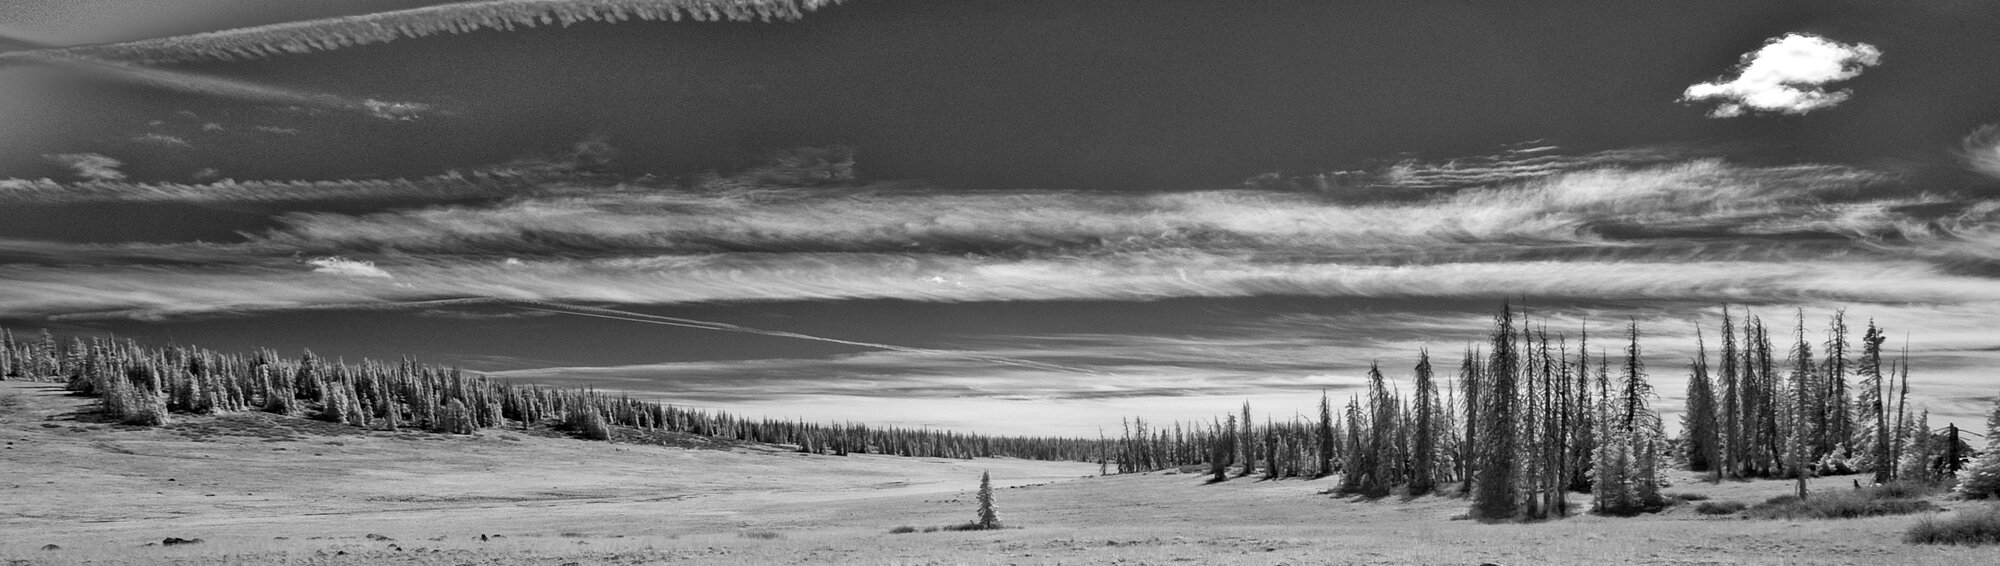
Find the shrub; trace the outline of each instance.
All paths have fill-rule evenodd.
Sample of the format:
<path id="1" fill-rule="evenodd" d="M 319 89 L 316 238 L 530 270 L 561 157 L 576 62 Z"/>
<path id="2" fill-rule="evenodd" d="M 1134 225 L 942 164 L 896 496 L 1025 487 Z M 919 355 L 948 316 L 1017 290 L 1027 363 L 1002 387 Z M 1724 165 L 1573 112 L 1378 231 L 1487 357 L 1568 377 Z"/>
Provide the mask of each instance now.
<path id="1" fill-rule="evenodd" d="M 1737 513 L 1742 511 L 1748 507 L 1745 503 L 1738 501 L 1705 501 L 1697 505 L 1695 509 L 1697 513 L 1705 515 L 1728 515 Z"/>
<path id="2" fill-rule="evenodd" d="M 1926 497 L 1938 491 L 1936 486 L 1920 482 L 1898 481 L 1877 486 L 1871 488 L 1876 495 L 1883 498 L 1913 499 Z"/>
<path id="3" fill-rule="evenodd" d="M 1696 493 L 1678 492 L 1680 493 L 1671 493 L 1667 495 L 1668 499 L 1688 502 L 1703 501 L 1710 499 L 1708 495 Z"/>
<path id="4" fill-rule="evenodd" d="M 1984 544 L 2000 544 L 2000 505 L 1981 505 L 1947 514 L 1929 516 L 1920 519 L 1905 532 L 1904 542 L 1914 544 L 1942 544 L 1976 546 Z"/>
<path id="5" fill-rule="evenodd" d="M 892 528 L 889 532 L 891 534 L 902 534 L 918 532 L 918 529 L 912 526 L 904 525 Z"/>
<path id="6" fill-rule="evenodd" d="M 572 431 L 586 438 L 596 440 L 610 440 L 611 436 L 609 428 L 603 416 L 593 409 L 586 408 L 570 412 L 565 421 L 565 425 Z"/>
<path id="7" fill-rule="evenodd" d="M 783 537 L 779 533 L 770 531 L 747 531 L 738 534 L 742 538 L 756 539 L 763 540 L 775 540 Z"/>
<path id="8" fill-rule="evenodd" d="M 1791 495 L 1776 497 L 1748 509 L 1746 515 L 1753 518 L 1772 519 L 1839 519 L 1916 513 L 1935 509 L 1934 505 L 1922 500 L 1886 496 L 1899 490 L 1873 489 L 1819 492 L 1803 500 Z"/>

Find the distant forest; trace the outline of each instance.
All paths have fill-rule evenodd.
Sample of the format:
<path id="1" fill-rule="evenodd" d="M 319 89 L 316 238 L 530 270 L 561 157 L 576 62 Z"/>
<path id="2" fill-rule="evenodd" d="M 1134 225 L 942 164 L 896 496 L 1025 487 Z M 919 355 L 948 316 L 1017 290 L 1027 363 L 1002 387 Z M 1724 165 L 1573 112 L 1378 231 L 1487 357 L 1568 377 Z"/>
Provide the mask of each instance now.
<path id="1" fill-rule="evenodd" d="M 1208 423 L 1174 423 L 1170 429 L 1130 418 L 1102 462 L 1122 473 L 1206 465 L 1215 482 L 1251 475 L 1265 479 L 1339 477 L 1335 492 L 1367 496 L 1455 494 L 1469 498 L 1474 519 L 1541 519 L 1575 513 L 1568 493 L 1589 493 L 1593 513 L 1626 516 L 1665 508 L 1660 472 L 1671 465 L 1709 474 L 1709 478 L 1798 478 L 1802 498 L 1806 476 L 1870 473 L 1874 483 L 1906 482 L 1932 485 L 1954 476 L 1974 454 L 1955 425 L 1931 429 L 1927 411 L 1909 407 L 1907 362 L 1883 360 L 1884 330 L 1870 321 L 1854 351 L 1844 312 L 1835 312 L 1822 334 L 1810 334 L 1802 311 L 1796 319 L 1789 350 L 1777 351 L 1767 324 L 1753 315 L 1739 321 L 1724 308 L 1715 367 L 1705 340 L 1687 365 L 1687 403 L 1679 436 L 1666 437 L 1634 321 L 1625 326 L 1621 359 L 1590 354 L 1588 330 L 1579 330 L 1575 344 L 1503 306 L 1486 344 L 1466 347 L 1454 379 L 1439 379 L 1428 352 L 1420 352 L 1412 368 L 1414 389 L 1406 395 L 1387 380 L 1378 365 L 1369 369 L 1367 389 L 1338 408 L 1323 393 L 1317 417 L 1257 423 L 1250 406 Z"/>
<path id="2" fill-rule="evenodd" d="M 1712 478 L 1798 478 L 1802 498 L 1806 476 L 1868 473 L 1874 483 L 1937 483 L 1953 477 L 1974 454 L 1955 425 L 1933 430 L 1925 410 L 1909 407 L 1907 361 L 1883 359 L 1884 330 L 1870 321 L 1854 350 L 1844 312 L 1835 312 L 1822 332 L 1809 334 L 1802 311 L 1795 321 L 1790 348 L 1779 353 L 1763 320 L 1724 309 L 1714 366 L 1704 339 L 1687 366 L 1687 403 L 1679 436 L 1665 436 L 1635 320 L 1624 328 L 1622 356 L 1591 355 L 1588 331 L 1579 329 L 1576 345 L 1502 306 L 1486 343 L 1466 347 L 1453 378 L 1439 378 L 1427 351 L 1418 354 L 1408 395 L 1371 366 L 1365 391 L 1337 407 L 1322 393 L 1317 417 L 1257 423 L 1250 406 L 1208 422 L 1150 425 L 1142 418 L 1126 419 L 1119 439 L 993 436 L 936 430 L 752 419 L 577 389 L 516 385 L 414 361 L 343 363 L 306 353 L 292 360 L 267 349 L 243 356 L 184 346 L 148 348 L 131 341 L 58 339 L 45 330 L 29 340 L 0 329 L 0 377 L 63 382 L 74 392 L 99 397 L 105 417 L 134 425 L 160 425 L 176 417 L 255 410 L 310 417 L 364 428 L 466 434 L 482 429 L 557 427 L 586 438 L 611 439 L 613 426 L 781 445 L 816 454 L 866 453 L 951 458 L 998 457 L 1097 462 L 1105 474 L 1205 467 L 1213 482 L 1252 476 L 1268 479 L 1339 477 L 1332 491 L 1370 496 L 1439 494 L 1468 497 L 1475 519 L 1540 519 L 1574 513 L 1569 493 L 1588 493 L 1594 513 L 1625 516 L 1664 508 L 1660 471 L 1678 465 Z"/>

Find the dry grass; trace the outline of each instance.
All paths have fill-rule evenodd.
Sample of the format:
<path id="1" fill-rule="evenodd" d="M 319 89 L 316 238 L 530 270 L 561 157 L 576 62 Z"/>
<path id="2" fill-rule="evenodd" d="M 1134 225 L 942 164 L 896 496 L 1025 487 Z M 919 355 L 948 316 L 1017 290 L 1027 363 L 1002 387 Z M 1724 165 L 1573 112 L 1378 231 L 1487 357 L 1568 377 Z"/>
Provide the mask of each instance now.
<path id="1" fill-rule="evenodd" d="M 1996 563 L 1995 547 L 1904 544 L 1909 517 L 1870 517 L 1840 521 L 1744 521 L 1699 515 L 1690 504 L 1634 519 L 1581 516 L 1529 524 L 1481 524 L 1460 519 L 1467 502 L 1446 496 L 1370 500 L 1325 496 L 1330 480 L 1235 481 L 1203 486 L 1204 476 L 1160 473 L 1091 478 L 1097 465 L 997 459 L 961 460 L 858 455 L 843 458 L 746 447 L 718 451 L 593 442 L 489 431 L 468 436 L 375 432 L 322 436 L 297 430 L 270 437 L 216 433 L 198 441 L 185 433 L 238 426 L 230 417 L 187 417 L 168 431 L 73 420 L 87 399 L 0 381 L 0 390 L 21 392 L 28 418 L 0 422 L 0 437 L 16 444 L 4 457 L 10 472 L 0 479 L 0 564 L 510 564 L 1383 564 L 1849 564 L 1950 565 Z M 1011 525 L 1005 530 L 903 534 L 920 526 L 964 523 L 974 492 L 964 479 L 991 469 L 996 503 Z M 1786 481 L 1697 483 L 1680 473 L 1672 490 L 1724 501 L 1762 501 L 1793 489 Z M 1814 479 L 1815 495 L 1847 490 L 1845 477 Z M 198 545 L 157 546 L 167 536 L 205 539 Z M 273 422 L 334 426 L 292 417 L 256 414 Z"/>

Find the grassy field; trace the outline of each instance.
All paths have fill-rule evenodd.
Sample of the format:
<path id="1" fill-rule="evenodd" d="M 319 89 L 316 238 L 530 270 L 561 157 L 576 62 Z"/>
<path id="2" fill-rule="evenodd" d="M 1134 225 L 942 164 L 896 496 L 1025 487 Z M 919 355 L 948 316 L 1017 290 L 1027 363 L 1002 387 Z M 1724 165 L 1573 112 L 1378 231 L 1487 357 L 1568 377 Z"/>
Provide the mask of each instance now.
<path id="1" fill-rule="evenodd" d="M 1097 465 L 1000 459 L 954 460 L 869 455 L 816 457 L 760 446 L 691 447 L 595 442 L 491 429 L 472 436 L 377 432 L 262 414 L 180 418 L 167 429 L 94 423 L 91 399 L 69 396 L 53 384 L 0 383 L 0 564 L 681 564 L 1884 564 L 2000 564 L 2000 547 L 1918 546 L 1899 542 L 1917 515 L 1835 520 L 1749 520 L 1737 515 L 1702 515 L 1686 504 L 1657 515 L 1623 519 L 1586 516 L 1535 524 L 1482 524 L 1461 519 L 1466 502 L 1450 497 L 1363 499 L 1325 495 L 1329 481 L 1232 481 L 1207 486 L 1204 475 L 1170 472 L 1095 478 Z M 1790 492 L 1791 483 L 1770 481 L 1709 484 L 1678 475 L 1669 491 L 1753 505 Z M 974 519 L 973 491 L 983 470 L 992 473 L 1003 531 L 921 532 Z M 1852 476 L 1815 479 L 1815 491 L 1850 490 Z M 202 540 L 194 544 L 160 546 L 166 537 Z M 1975 505 L 1933 498 L 1944 509 Z M 899 525 L 919 532 L 890 534 Z"/>

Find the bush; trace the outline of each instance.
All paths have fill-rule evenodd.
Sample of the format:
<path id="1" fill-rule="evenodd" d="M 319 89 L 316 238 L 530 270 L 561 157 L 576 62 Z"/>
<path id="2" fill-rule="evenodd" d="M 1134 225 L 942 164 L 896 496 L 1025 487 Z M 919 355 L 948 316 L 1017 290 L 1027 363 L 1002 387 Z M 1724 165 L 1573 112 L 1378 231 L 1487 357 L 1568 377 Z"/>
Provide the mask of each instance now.
<path id="1" fill-rule="evenodd" d="M 1888 498 L 1913 499 L 1926 497 L 1938 491 L 1936 486 L 1920 482 L 1898 481 L 1869 488 L 1881 497 Z"/>
<path id="2" fill-rule="evenodd" d="M 918 529 L 912 526 L 904 525 L 892 528 L 889 532 L 891 534 L 902 534 L 918 532 Z"/>
<path id="3" fill-rule="evenodd" d="M 1904 542 L 1914 544 L 1942 544 L 1976 546 L 1984 544 L 2000 544 L 2000 505 L 1982 505 L 1952 513 L 1921 518 L 1905 533 Z"/>
<path id="4" fill-rule="evenodd" d="M 747 531 L 738 534 L 742 538 L 756 539 L 763 540 L 772 540 L 782 538 L 779 533 L 770 531 Z"/>
<path id="5" fill-rule="evenodd" d="M 1872 488 L 1863 490 L 1819 492 L 1803 500 L 1791 495 L 1776 497 L 1748 509 L 1746 515 L 1753 518 L 1772 519 L 1839 519 L 1916 513 L 1935 509 L 1934 505 L 1922 500 L 1892 496 L 1903 491 L 1899 489 Z"/>
<path id="6" fill-rule="evenodd" d="M 1687 502 L 1704 501 L 1710 499 L 1709 495 L 1694 493 L 1679 492 L 1667 494 L 1668 499 Z"/>
<path id="7" fill-rule="evenodd" d="M 1697 513 L 1705 515 L 1728 515 L 1737 513 L 1742 511 L 1749 506 L 1741 501 L 1705 501 L 1698 505 L 1695 509 Z"/>
<path id="8" fill-rule="evenodd" d="M 601 414 L 594 409 L 585 408 L 570 412 L 565 420 L 565 424 L 569 429 L 585 438 L 595 440 L 610 440 L 611 436 L 607 422 Z"/>

